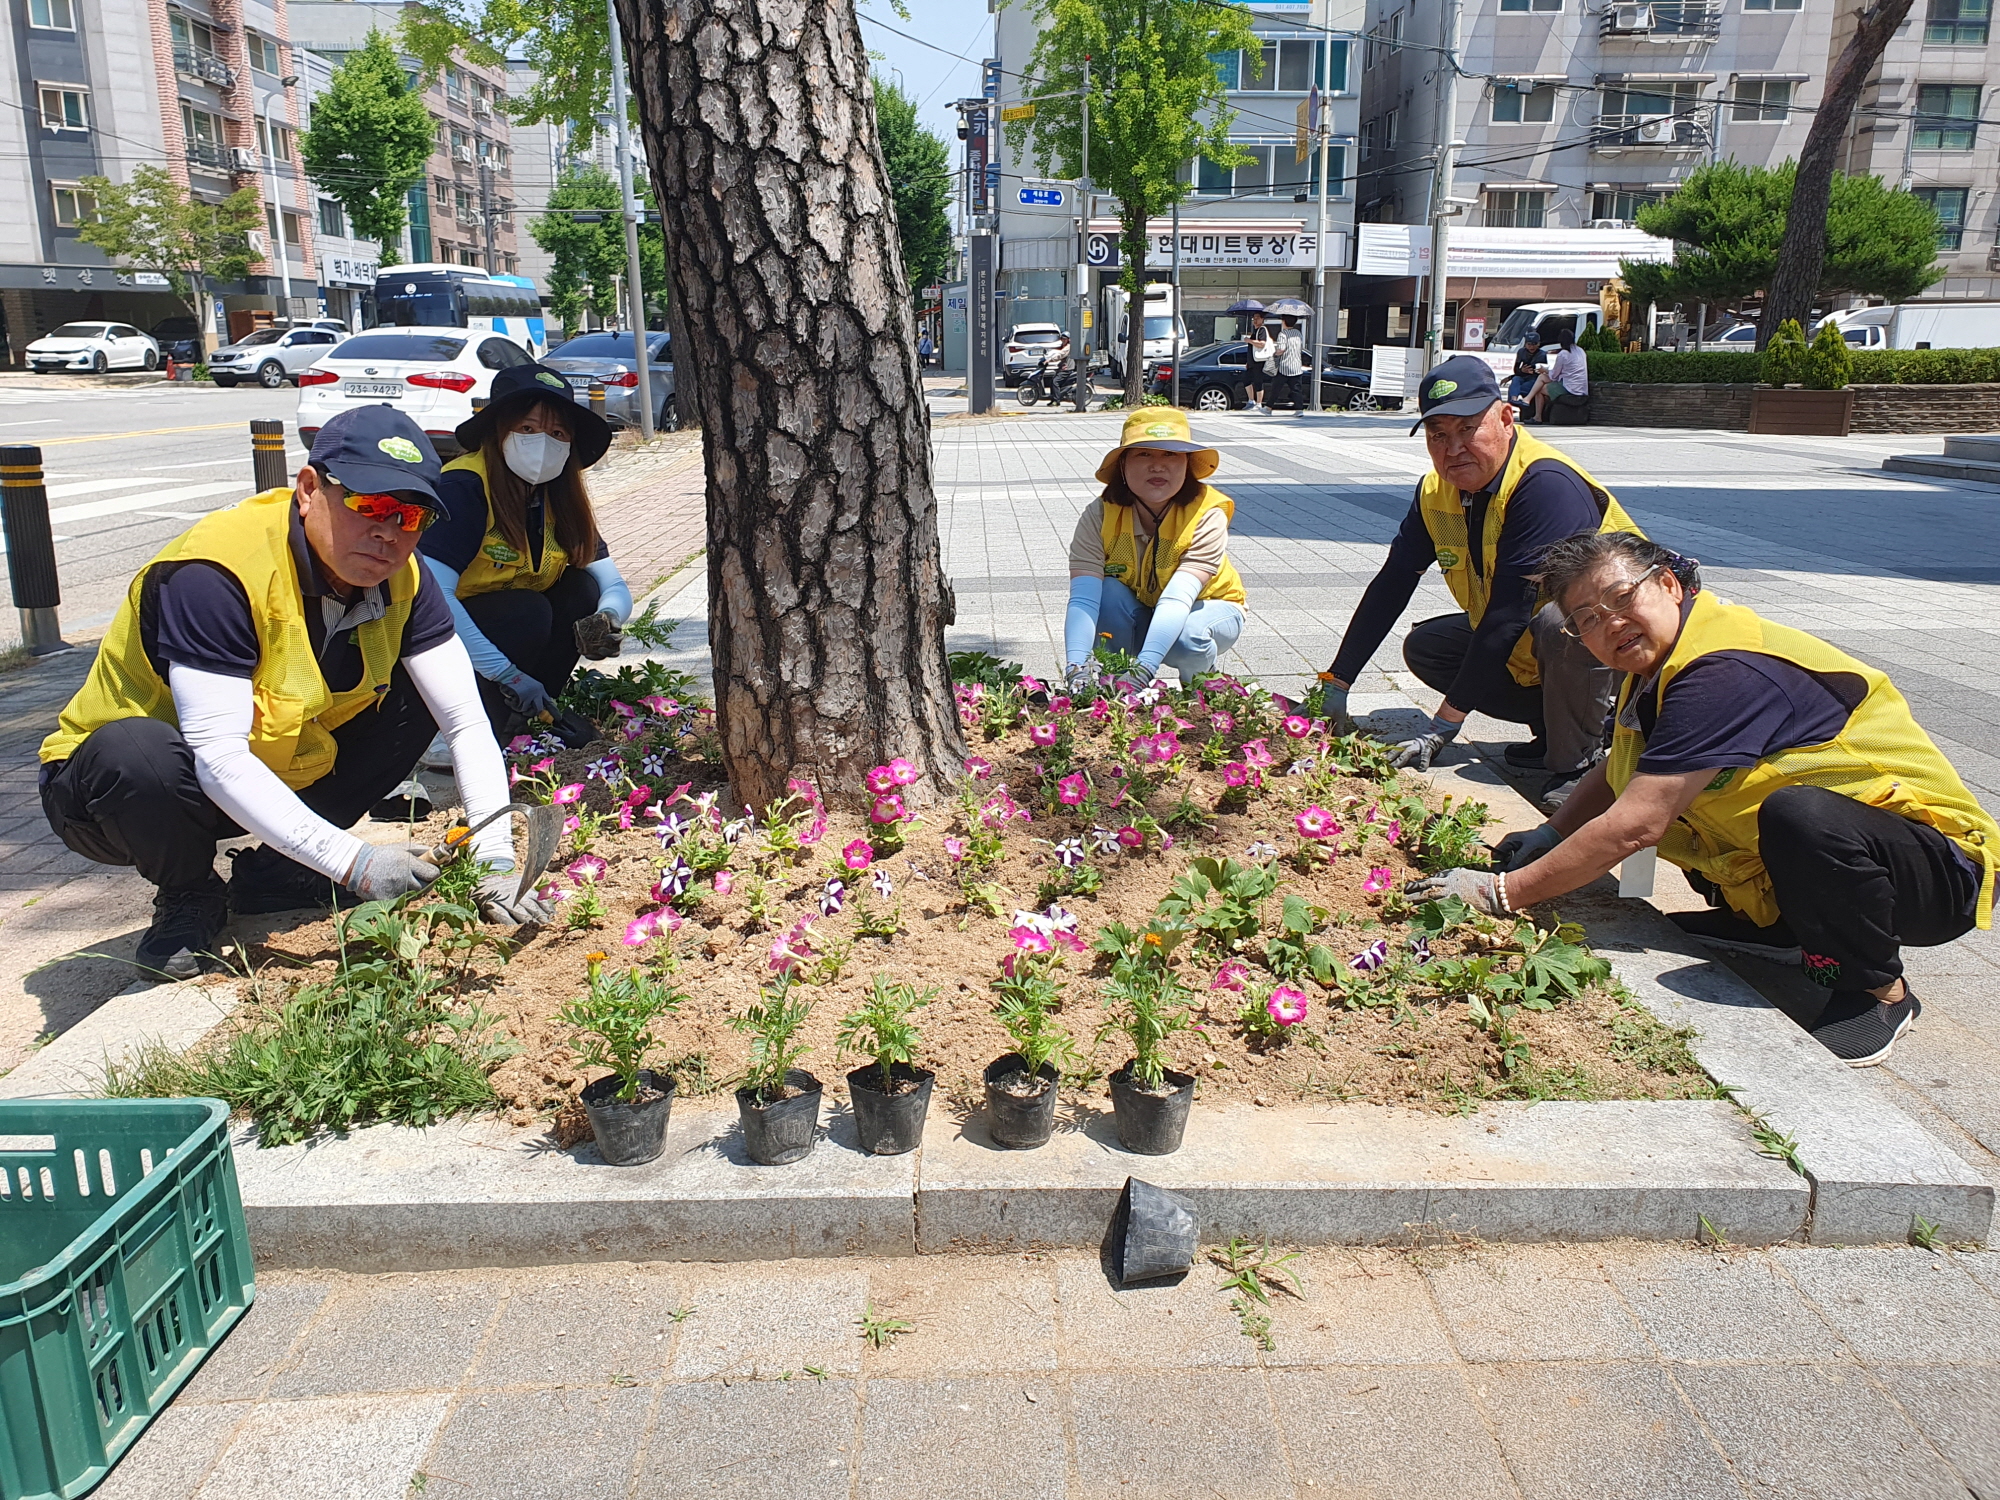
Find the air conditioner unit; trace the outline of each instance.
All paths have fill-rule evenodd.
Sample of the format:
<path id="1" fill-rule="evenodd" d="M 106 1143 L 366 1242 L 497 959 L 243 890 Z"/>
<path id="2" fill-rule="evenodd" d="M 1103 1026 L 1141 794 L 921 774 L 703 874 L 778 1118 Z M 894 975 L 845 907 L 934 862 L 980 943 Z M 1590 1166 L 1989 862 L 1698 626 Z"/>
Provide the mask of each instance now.
<path id="1" fill-rule="evenodd" d="M 1648 119 L 1637 127 L 1636 135 L 1639 140 L 1646 142 L 1657 142 L 1670 138 L 1672 122 L 1669 118 Z"/>
<path id="2" fill-rule="evenodd" d="M 235 172 L 257 172 L 260 168 L 259 154 L 255 149 L 246 147 L 231 147 L 229 151 L 229 162 L 231 170 Z"/>
<path id="3" fill-rule="evenodd" d="M 249 249 L 253 255 L 261 257 L 267 254 L 269 249 L 269 237 L 265 231 L 253 229 L 247 232 L 246 237 Z"/>
<path id="4" fill-rule="evenodd" d="M 493 111 L 488 101 L 483 99 L 475 99 L 472 105 L 472 112 L 476 117 L 490 118 Z"/>
<path id="5" fill-rule="evenodd" d="M 1612 7 L 1612 31 L 1623 33 L 1643 33 L 1653 31 L 1655 23 L 1651 4 L 1622 4 Z"/>
<path id="6" fill-rule="evenodd" d="M 462 164 L 469 165 L 473 164 L 475 159 L 471 147 L 464 145 L 453 146 L 453 156 L 456 161 Z"/>
<path id="7" fill-rule="evenodd" d="M 1632 221 L 1615 218 L 1598 218 L 1587 221 L 1586 227 L 1593 229 L 1626 229 L 1632 227 Z"/>

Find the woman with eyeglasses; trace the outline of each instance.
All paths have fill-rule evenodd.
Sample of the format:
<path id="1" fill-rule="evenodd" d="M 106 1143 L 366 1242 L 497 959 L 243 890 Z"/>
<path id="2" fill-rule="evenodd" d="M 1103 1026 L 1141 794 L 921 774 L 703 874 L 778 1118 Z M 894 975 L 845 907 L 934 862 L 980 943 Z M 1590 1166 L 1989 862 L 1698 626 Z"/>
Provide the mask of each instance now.
<path id="1" fill-rule="evenodd" d="M 496 735 L 503 741 L 520 732 L 530 720 L 552 712 L 580 657 L 603 659 L 617 656 L 633 599 L 597 527 L 582 472 L 603 457 L 612 439 L 609 423 L 574 401 L 565 378 L 545 366 L 533 364 L 501 369 L 493 378 L 489 403 L 454 432 L 464 454 L 445 465 L 438 489 L 448 514 L 422 538 L 424 562 L 445 587 Z M 448 764 L 433 745 L 425 765 Z"/>
<path id="2" fill-rule="evenodd" d="M 1456 894 L 1488 914 L 1509 914 L 1576 890 L 1647 847 L 1679 866 L 1718 909 L 1673 919 L 1709 943 L 1796 964 L 1831 994 L 1811 1033 L 1837 1057 L 1857 1067 L 1881 1062 L 1921 1011 L 1903 976 L 1900 947 L 1940 945 L 1991 923 L 2000 829 L 1974 798 L 1885 674 L 1809 634 L 1774 623 L 1701 589 L 1693 563 L 1635 535 L 1609 533 L 1572 538 L 1549 549 L 1542 584 L 1565 612 L 1563 628 L 1622 676 L 1609 755 L 1545 825 L 1499 842 L 1495 871 L 1453 870 L 1425 884 L 1430 892 Z"/>

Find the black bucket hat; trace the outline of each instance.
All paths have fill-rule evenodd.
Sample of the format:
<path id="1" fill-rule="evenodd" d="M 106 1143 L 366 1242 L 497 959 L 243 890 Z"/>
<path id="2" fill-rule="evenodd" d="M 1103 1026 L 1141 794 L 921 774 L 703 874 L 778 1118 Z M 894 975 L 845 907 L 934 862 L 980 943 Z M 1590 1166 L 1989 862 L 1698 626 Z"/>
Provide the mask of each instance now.
<path id="1" fill-rule="evenodd" d="M 487 405 L 455 429 L 454 436 L 463 450 L 473 453 L 481 448 L 497 424 L 513 420 L 537 399 L 566 401 L 572 408 L 573 456 L 580 468 L 588 468 L 601 459 L 611 443 L 612 429 L 607 421 L 576 400 L 565 376 L 543 364 L 532 363 L 499 370 L 493 377 Z"/>

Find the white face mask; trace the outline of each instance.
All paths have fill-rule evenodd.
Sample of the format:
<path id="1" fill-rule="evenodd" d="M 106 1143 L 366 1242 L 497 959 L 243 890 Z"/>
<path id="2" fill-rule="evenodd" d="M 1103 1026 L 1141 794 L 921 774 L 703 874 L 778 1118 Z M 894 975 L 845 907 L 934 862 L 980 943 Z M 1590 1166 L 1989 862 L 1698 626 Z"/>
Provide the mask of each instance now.
<path id="1" fill-rule="evenodd" d="M 571 452 L 571 445 L 546 433 L 528 433 L 516 432 L 508 435 L 503 442 L 503 455 L 509 469 L 529 484 L 538 485 L 550 482 L 563 471 Z"/>

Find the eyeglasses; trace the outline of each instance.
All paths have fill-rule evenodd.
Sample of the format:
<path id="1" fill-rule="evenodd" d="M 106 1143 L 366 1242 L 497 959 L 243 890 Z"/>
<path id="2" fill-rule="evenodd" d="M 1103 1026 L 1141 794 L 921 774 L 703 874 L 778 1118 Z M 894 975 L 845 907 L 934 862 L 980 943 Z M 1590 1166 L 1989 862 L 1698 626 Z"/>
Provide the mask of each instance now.
<path id="1" fill-rule="evenodd" d="M 1560 626 L 1562 633 L 1573 639 L 1579 639 L 1603 626 L 1606 622 L 1629 611 L 1641 587 L 1665 566 L 1657 563 L 1631 583 L 1604 592 L 1597 602 L 1579 607 L 1564 618 Z"/>
<path id="2" fill-rule="evenodd" d="M 424 505 L 404 502 L 387 493 L 367 494 L 344 492 L 342 498 L 349 509 L 371 520 L 395 520 L 403 532 L 422 534 L 438 519 L 436 510 Z"/>

